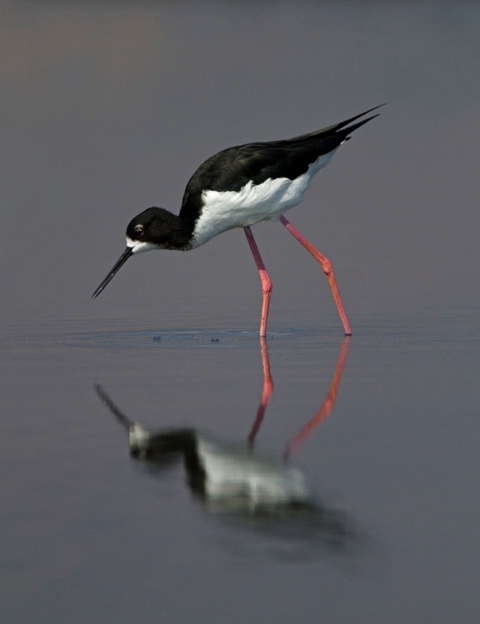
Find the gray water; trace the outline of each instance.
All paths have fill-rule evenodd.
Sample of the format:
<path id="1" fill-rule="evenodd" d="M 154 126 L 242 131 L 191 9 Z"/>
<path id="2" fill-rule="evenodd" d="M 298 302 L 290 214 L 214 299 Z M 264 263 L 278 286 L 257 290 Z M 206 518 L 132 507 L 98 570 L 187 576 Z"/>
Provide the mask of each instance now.
<path id="1" fill-rule="evenodd" d="M 212 509 L 189 489 L 182 460 L 163 467 L 129 456 L 126 433 L 98 397 L 93 384 L 100 383 L 127 417 L 155 430 L 191 426 L 226 443 L 245 443 L 254 421 L 263 385 L 260 345 L 254 332 L 173 329 L 156 326 L 128 330 L 104 322 L 45 324 L 32 328 L 19 323 L 2 332 L 2 551 L 3 620 L 7 622 L 287 622 L 296 621 L 393 622 L 474 622 L 478 613 L 478 549 L 480 542 L 478 491 L 478 405 L 480 400 L 478 308 L 435 315 L 365 317 L 350 341 L 333 411 L 297 445 L 287 461 L 307 475 L 318 505 L 343 525 L 334 540 L 316 516 L 238 514 Z M 275 390 L 255 440 L 254 454 L 268 452 L 281 459 L 290 440 L 317 414 L 332 384 L 343 343 L 338 331 L 316 327 L 272 332 L 267 347 Z"/>
<path id="2" fill-rule="evenodd" d="M 2 152 L 0 355 L 1 450 L 0 455 L 0 621 L 9 624 L 237 623 L 476 624 L 479 620 L 479 407 L 480 403 L 478 145 L 480 8 L 474 3 L 411 3 L 29 2 L 0 2 L 0 41 Z M 279 224 L 262 224 L 253 229 L 274 285 L 267 343 L 258 340 L 261 286 L 242 231 L 227 232 L 194 252 L 145 254 L 130 260 L 96 301 L 90 296 L 123 250 L 126 223 L 147 206 L 160 205 L 177 212 L 186 181 L 203 159 L 230 145 L 292 136 L 334 123 L 383 102 L 382 115 L 358 131 L 311 184 L 303 204 L 287 216 L 333 263 L 354 337 L 346 341 L 325 278 L 313 260 Z M 239 487 L 236 495 L 213 496 L 188 451 L 138 452 L 129 448 L 128 422 L 171 440 L 182 431 L 218 451 L 204 457 L 229 468 L 212 474 Z M 306 496 L 261 504 L 266 474 L 280 490 L 289 477 L 305 486 Z"/>

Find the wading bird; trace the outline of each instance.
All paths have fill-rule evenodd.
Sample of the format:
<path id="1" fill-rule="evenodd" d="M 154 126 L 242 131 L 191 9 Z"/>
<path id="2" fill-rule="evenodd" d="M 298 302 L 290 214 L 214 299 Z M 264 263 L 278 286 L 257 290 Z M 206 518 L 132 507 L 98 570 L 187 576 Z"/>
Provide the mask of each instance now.
<path id="1" fill-rule="evenodd" d="M 328 279 L 346 335 L 352 334 L 339 293 L 331 262 L 322 254 L 285 218 L 284 213 L 301 202 L 305 191 L 316 173 L 328 163 L 339 146 L 349 139 L 352 132 L 378 115 L 378 113 L 355 123 L 351 123 L 378 108 L 375 107 L 333 126 L 285 140 L 247 144 L 223 150 L 205 161 L 193 175 L 186 186 L 180 211 L 178 216 L 162 208 L 151 207 L 134 217 L 128 225 L 126 232 L 127 247 L 113 268 L 93 294 L 94 299 L 99 295 L 131 255 L 155 249 L 188 251 L 201 246 L 217 235 L 234 228 L 243 228 L 259 272 L 262 286 L 263 301 L 259 336 L 265 337 L 272 284 L 251 231 L 251 226 L 263 220 L 277 219 L 318 261 Z"/>

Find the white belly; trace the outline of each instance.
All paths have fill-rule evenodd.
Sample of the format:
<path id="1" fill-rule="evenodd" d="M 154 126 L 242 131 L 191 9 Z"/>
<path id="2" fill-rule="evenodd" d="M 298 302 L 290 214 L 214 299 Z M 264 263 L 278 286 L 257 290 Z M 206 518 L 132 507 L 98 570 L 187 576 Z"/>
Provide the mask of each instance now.
<path id="1" fill-rule="evenodd" d="M 251 449 L 218 444 L 199 436 L 198 441 L 198 454 L 201 465 L 205 473 L 205 492 L 209 503 L 231 510 L 243 508 L 251 510 L 259 509 L 263 506 L 286 506 L 293 504 L 313 505 L 313 497 L 305 476 L 297 469 L 289 466 L 279 459 L 261 454 L 252 454 Z"/>
<path id="2" fill-rule="evenodd" d="M 209 190 L 204 191 L 202 195 L 203 205 L 202 213 L 196 223 L 193 236 L 193 248 L 198 247 L 217 235 L 230 229 L 249 226 L 263 220 L 274 219 L 280 216 L 287 210 L 299 204 L 303 199 L 304 193 L 316 173 L 328 163 L 336 150 L 322 156 L 309 167 L 308 171 L 292 181 L 287 178 L 268 179 L 261 184 L 257 185 L 249 182 L 237 192 L 229 191 L 221 192 Z"/>

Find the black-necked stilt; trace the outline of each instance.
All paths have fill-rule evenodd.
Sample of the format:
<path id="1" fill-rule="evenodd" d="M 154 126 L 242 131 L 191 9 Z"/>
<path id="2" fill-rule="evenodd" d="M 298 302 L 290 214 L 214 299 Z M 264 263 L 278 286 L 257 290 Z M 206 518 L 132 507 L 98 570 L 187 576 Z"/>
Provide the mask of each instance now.
<path id="1" fill-rule="evenodd" d="M 263 302 L 260 329 L 260 335 L 265 337 L 272 284 L 249 226 L 264 220 L 278 219 L 307 250 L 318 260 L 328 280 L 347 336 L 352 334 L 338 290 L 331 262 L 324 256 L 283 216 L 284 212 L 300 203 L 306 190 L 315 174 L 328 163 L 339 146 L 347 140 L 353 131 L 377 116 L 373 115 L 356 123 L 351 123 L 379 107 L 374 107 L 361 114 L 329 127 L 290 139 L 271 142 L 246 144 L 221 151 L 204 162 L 190 179 L 186 187 L 179 216 L 175 215 L 164 209 L 155 207 L 149 208 L 132 219 L 126 230 L 127 247 L 110 272 L 93 294 L 96 298 L 131 255 L 154 249 L 166 249 L 186 251 L 199 247 L 217 235 L 234 228 L 243 228 L 256 263 L 262 284 Z"/>
<path id="2" fill-rule="evenodd" d="M 317 413 L 288 443 L 283 457 L 256 450 L 254 444 L 273 390 L 273 384 L 266 341 L 261 338 L 261 350 L 263 369 L 263 393 L 254 423 L 246 443 L 228 443 L 217 440 L 208 434 L 192 428 L 166 428 L 162 430 L 150 430 L 129 418 L 113 401 L 100 384 L 95 385 L 96 393 L 127 431 L 130 452 L 133 457 L 165 467 L 170 466 L 177 456 L 183 456 L 190 487 L 213 512 L 253 516 L 267 514 L 271 516 L 310 511 L 314 513 L 319 510 L 303 473 L 290 465 L 289 461 L 302 443 L 333 410 L 349 346 L 349 338 L 344 338 L 329 391 Z"/>

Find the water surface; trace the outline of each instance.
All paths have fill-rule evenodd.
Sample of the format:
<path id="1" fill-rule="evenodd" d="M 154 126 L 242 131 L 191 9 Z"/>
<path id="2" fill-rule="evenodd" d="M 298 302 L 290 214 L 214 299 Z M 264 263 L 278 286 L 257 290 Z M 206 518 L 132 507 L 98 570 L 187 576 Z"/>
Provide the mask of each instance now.
<path id="1" fill-rule="evenodd" d="M 2 146 L 0 357 L 0 485 L 0 621 L 10 624 L 212 623 L 475 624 L 479 621 L 479 300 L 478 190 L 480 10 L 478 3 L 214 2 L 54 2 L 0 2 L 0 47 Z M 178 212 L 186 182 L 205 158 L 229 146 L 294 136 L 329 125 L 386 101 L 380 116 L 352 136 L 310 186 L 301 205 L 287 216 L 332 262 L 354 336 L 345 343 L 328 284 L 318 265 L 283 227 L 271 222 L 252 229 L 273 282 L 267 346 L 259 342 L 260 284 L 244 233 L 230 230 L 194 252 L 143 254 L 129 261 L 97 300 L 90 295 L 124 248 L 124 229 L 133 216 L 153 204 Z M 158 447 L 129 448 L 128 423 Z"/>
<path id="2" fill-rule="evenodd" d="M 349 341 L 328 327 L 273 330 L 263 354 L 256 332 L 129 325 L 79 322 L 12 324 L 2 330 L 2 536 L 3 619 L 7 622 L 173 622 L 318 621 L 371 622 L 474 622 L 478 608 L 478 470 L 479 338 L 476 309 L 449 310 L 438 315 L 365 316 Z M 312 509 L 240 510 L 214 505 L 192 489 L 181 455 L 157 462 L 130 456 L 126 431 L 98 396 L 94 384 L 100 384 L 125 416 L 154 431 L 190 428 L 226 447 L 247 448 L 253 425 L 257 423 L 251 454 L 293 467 L 303 475 L 312 493 Z M 269 404 L 265 404 L 265 363 L 269 364 L 274 389 Z M 263 392 L 264 420 L 256 423 Z"/>

